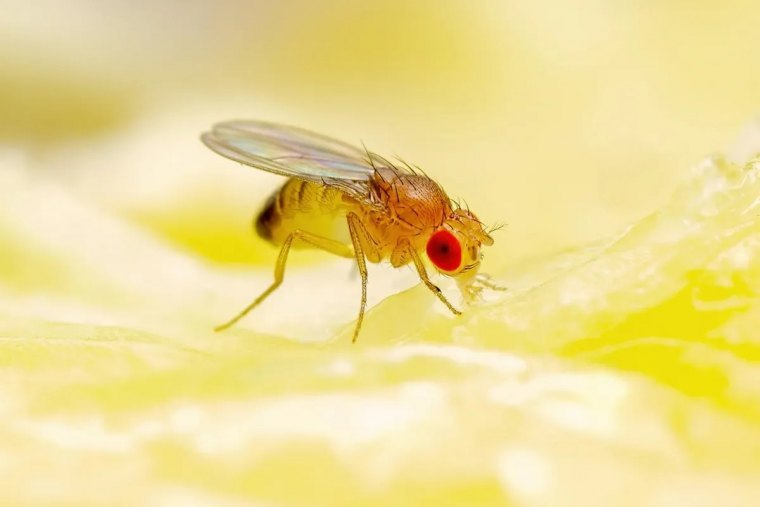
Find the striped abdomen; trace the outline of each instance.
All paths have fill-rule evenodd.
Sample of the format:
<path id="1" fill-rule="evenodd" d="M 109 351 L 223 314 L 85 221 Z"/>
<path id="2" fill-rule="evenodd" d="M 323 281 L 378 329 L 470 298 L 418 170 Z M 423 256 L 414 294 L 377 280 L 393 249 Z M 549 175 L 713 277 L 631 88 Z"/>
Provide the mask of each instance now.
<path id="1" fill-rule="evenodd" d="M 339 190 L 322 184 L 291 178 L 281 188 L 271 195 L 255 222 L 256 231 L 259 236 L 277 245 L 281 244 L 290 233 L 297 229 L 303 230 L 346 243 L 350 243 L 345 217 L 348 205 L 343 198 L 344 194 Z"/>

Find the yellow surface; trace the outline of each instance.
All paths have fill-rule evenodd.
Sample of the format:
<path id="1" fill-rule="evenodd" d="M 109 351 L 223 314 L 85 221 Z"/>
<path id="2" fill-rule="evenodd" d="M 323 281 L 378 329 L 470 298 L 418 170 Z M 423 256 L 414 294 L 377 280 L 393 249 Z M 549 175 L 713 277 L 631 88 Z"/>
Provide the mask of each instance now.
<path id="1" fill-rule="evenodd" d="M 760 127 L 750 120 L 758 110 L 760 12 L 751 1 L 625 4 L 590 0 L 561 7 L 554 2 L 280 2 L 158 3 L 9 1 L 0 27 L 0 505 L 496 506 L 760 505 L 760 144 Z M 276 252 L 252 235 L 251 218 L 280 180 L 214 156 L 197 139 L 212 121 L 248 116 L 296 124 L 417 163 L 488 223 L 507 222 L 485 253 L 483 269 L 507 287 L 453 318 L 409 270 L 370 269 L 370 308 L 358 344 L 348 343 L 359 299 L 359 279 L 348 261 L 295 251 L 282 288 L 254 313 L 225 335 L 210 332 L 268 285 Z M 437 279 L 458 306 L 456 284 Z"/>

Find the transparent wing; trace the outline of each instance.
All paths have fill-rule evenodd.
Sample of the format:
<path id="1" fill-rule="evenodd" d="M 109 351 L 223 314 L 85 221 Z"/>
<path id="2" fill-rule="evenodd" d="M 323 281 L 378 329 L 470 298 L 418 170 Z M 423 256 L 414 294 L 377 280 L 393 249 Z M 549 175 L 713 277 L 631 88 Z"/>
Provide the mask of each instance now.
<path id="1" fill-rule="evenodd" d="M 211 131 L 204 133 L 201 138 L 205 145 L 217 153 L 234 161 L 273 173 L 307 180 L 337 184 L 342 187 L 352 187 L 351 182 L 357 182 L 356 190 L 365 190 L 365 186 L 360 183 L 368 181 L 375 170 L 373 163 L 382 158 L 346 143 L 303 129 L 271 123 L 255 121 L 228 121 L 214 125 Z"/>

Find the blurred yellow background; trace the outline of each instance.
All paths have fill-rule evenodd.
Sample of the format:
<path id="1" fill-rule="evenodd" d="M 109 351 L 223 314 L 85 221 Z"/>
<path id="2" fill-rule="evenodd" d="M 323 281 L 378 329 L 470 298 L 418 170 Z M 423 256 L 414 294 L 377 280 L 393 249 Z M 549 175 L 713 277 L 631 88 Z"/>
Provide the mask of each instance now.
<path id="1" fill-rule="evenodd" d="M 752 123 L 760 108 L 760 7 L 748 1 L 643 2 L 285 1 L 1 1 L 0 34 L 0 380 L 8 389 L 0 396 L 2 499 L 3 504 L 309 505 L 751 505 L 760 502 L 759 277 L 756 167 L 744 164 L 760 151 L 760 128 Z M 358 306 L 358 286 L 349 264 L 306 253 L 295 254 L 284 287 L 259 311 L 226 336 L 209 332 L 268 283 L 276 250 L 254 237 L 250 218 L 282 180 L 219 158 L 202 146 L 197 137 L 214 122 L 234 118 L 264 119 L 301 126 L 416 163 L 488 223 L 506 222 L 486 254 L 484 268 L 511 289 L 456 320 L 445 314 L 422 286 L 382 299 L 414 285 L 414 275 L 378 268 L 370 274 L 371 311 L 359 346 L 347 347 L 345 331 Z M 729 158 L 702 162 L 718 152 Z"/>
<path id="2" fill-rule="evenodd" d="M 3 71 L 0 80 L 1 135 L 10 146 L 20 144 L 35 153 L 96 136 L 115 136 L 137 122 L 152 123 L 153 115 L 174 116 L 183 127 L 160 133 L 167 145 L 216 163 L 189 137 L 214 122 L 231 117 L 260 118 L 293 123 L 410 159 L 469 201 L 487 220 L 510 223 L 498 246 L 500 259 L 518 258 L 607 235 L 666 201 L 682 173 L 703 156 L 726 148 L 757 111 L 760 67 L 757 60 L 759 11 L 752 2 L 648 2 L 635 5 L 624 2 L 291 2 L 73 2 L 8 2 L 1 25 Z M 182 167 L 165 167 L 169 154 L 155 153 L 151 170 L 180 172 Z M 224 187 L 227 174 L 211 169 L 209 178 Z M 235 171 L 216 160 L 222 171 Z"/>

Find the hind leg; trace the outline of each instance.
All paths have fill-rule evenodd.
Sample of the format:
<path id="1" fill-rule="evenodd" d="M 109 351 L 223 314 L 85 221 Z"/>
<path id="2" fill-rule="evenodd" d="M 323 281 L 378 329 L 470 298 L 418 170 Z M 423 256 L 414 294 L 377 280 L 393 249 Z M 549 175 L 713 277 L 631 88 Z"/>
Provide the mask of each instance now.
<path id="1" fill-rule="evenodd" d="M 218 332 L 227 329 L 244 317 L 267 298 L 272 293 L 280 286 L 284 278 L 285 267 L 290 249 L 294 241 L 299 240 L 338 256 L 350 258 L 355 258 L 354 250 L 349 246 L 334 240 L 300 230 L 296 230 L 288 235 L 282 246 L 275 265 L 274 276 L 274 282 L 251 303 L 234 317 L 225 323 L 216 327 L 214 330 Z"/>

